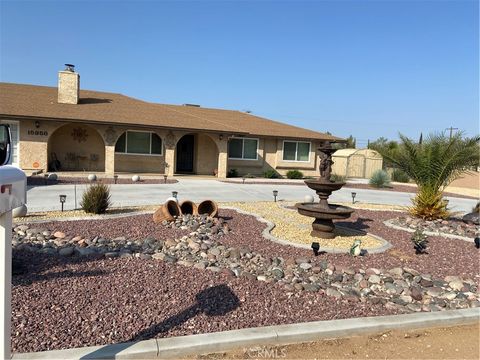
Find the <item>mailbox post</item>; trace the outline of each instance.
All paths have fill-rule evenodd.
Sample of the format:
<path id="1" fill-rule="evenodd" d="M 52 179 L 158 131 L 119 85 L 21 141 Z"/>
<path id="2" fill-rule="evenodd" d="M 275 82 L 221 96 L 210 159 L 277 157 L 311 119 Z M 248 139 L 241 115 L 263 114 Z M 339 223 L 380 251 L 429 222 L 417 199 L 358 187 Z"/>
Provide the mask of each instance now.
<path id="1" fill-rule="evenodd" d="M 12 264 L 12 244 L 11 240 L 12 228 L 12 209 L 26 204 L 26 176 L 23 171 L 15 167 L 6 165 L 0 167 L 0 269 L 0 278 L 3 283 L 0 287 L 0 301 L 1 311 L 0 318 L 1 326 L 0 353 L 1 359 L 11 359 L 10 345 L 11 329 L 11 286 Z"/>

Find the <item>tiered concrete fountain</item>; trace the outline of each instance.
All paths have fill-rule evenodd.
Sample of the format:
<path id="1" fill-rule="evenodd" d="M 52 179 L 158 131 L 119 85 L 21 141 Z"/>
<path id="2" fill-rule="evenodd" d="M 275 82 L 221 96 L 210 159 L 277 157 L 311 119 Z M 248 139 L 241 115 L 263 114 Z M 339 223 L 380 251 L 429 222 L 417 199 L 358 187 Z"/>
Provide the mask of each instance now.
<path id="1" fill-rule="evenodd" d="M 332 142 L 324 142 L 318 150 L 322 153 L 322 158 L 319 169 L 321 176 L 317 179 L 304 181 L 308 187 L 315 190 L 320 199 L 318 203 L 314 202 L 310 203 L 298 203 L 295 205 L 299 213 L 303 215 L 316 218 L 312 225 L 312 229 L 311 236 L 329 239 L 335 238 L 335 226 L 333 222 L 334 219 L 345 219 L 350 217 L 354 210 L 348 207 L 328 203 L 328 198 L 332 192 L 338 190 L 344 186 L 346 182 L 336 182 L 331 180 L 332 154 L 337 150 L 332 147 Z"/>

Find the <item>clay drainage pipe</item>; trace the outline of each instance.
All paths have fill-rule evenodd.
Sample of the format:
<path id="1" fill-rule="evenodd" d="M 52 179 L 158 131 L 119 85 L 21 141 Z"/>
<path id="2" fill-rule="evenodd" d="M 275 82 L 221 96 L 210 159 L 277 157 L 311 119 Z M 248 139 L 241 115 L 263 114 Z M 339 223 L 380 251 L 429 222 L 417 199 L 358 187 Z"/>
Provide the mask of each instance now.
<path id="1" fill-rule="evenodd" d="M 197 209 L 197 205 L 193 202 L 189 200 L 184 200 L 180 205 L 180 207 L 182 214 L 186 214 L 197 215 L 198 213 Z"/>
<path id="2" fill-rule="evenodd" d="M 153 215 L 153 221 L 156 223 L 160 223 L 164 221 L 164 220 L 169 221 L 173 221 L 174 217 L 178 217 L 182 214 L 181 210 L 177 202 L 173 200 L 169 200 L 158 209 L 157 209 Z"/>
<path id="3" fill-rule="evenodd" d="M 197 210 L 199 215 L 206 214 L 212 217 L 214 217 L 218 215 L 218 208 L 217 203 L 211 200 L 205 200 L 200 203 Z"/>

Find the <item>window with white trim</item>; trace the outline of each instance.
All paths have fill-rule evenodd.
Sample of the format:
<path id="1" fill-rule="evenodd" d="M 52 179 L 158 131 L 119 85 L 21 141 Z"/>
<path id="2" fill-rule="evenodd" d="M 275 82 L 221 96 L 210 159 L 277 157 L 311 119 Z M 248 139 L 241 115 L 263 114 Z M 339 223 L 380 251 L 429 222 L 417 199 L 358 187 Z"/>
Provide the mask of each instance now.
<path id="1" fill-rule="evenodd" d="M 246 138 L 231 138 L 228 144 L 228 155 L 229 159 L 252 160 L 258 160 L 258 153 L 257 155 L 258 148 L 258 139 Z"/>
<path id="2" fill-rule="evenodd" d="M 127 131 L 121 135 L 117 141 L 115 148 L 116 153 L 134 154 L 147 155 L 162 155 L 162 141 L 160 137 L 155 133 L 151 132 L 133 131 Z"/>
<path id="3" fill-rule="evenodd" d="M 311 144 L 310 142 L 292 141 L 283 141 L 283 161 L 289 161 L 308 162 L 310 158 L 310 150 Z"/>

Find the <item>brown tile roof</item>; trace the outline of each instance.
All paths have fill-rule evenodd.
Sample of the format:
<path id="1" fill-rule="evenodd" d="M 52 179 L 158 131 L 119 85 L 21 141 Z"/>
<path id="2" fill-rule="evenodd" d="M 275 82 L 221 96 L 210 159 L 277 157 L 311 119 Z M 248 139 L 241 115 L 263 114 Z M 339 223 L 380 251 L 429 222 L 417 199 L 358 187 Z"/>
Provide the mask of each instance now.
<path id="1" fill-rule="evenodd" d="M 57 103 L 57 88 L 41 86 L 6 83 L 0 83 L 0 116 L 30 117 L 121 124 L 134 124 L 140 126 L 146 126 L 195 130 L 205 130 L 238 134 L 310 139 L 337 140 L 341 139 L 330 135 L 285 124 L 238 111 L 186 106 L 158 104 L 146 102 L 119 94 L 86 90 L 80 90 L 80 100 L 78 105 L 62 104 Z"/>

